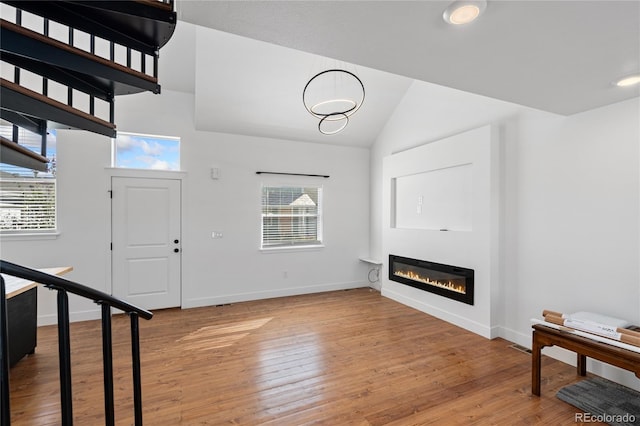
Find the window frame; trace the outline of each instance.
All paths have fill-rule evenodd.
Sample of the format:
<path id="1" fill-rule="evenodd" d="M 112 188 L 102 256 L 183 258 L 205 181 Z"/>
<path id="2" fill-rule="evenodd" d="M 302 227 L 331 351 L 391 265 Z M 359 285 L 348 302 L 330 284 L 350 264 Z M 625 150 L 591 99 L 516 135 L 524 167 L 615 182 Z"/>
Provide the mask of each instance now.
<path id="1" fill-rule="evenodd" d="M 155 171 L 178 172 L 182 171 L 182 138 L 178 136 L 158 135 L 121 131 L 119 131 L 115 138 L 111 138 L 111 168 L 126 170 L 148 170 Z M 177 143 L 177 163 L 175 168 L 157 168 L 152 165 L 147 165 L 143 167 L 134 167 L 121 164 L 119 166 L 118 163 L 122 158 L 122 152 L 119 156 L 118 139 L 121 136 L 128 137 L 146 142 L 155 142 L 161 140 L 171 141 Z M 148 155 L 148 158 L 154 157 L 154 155 Z"/>
<path id="2" fill-rule="evenodd" d="M 324 214 L 323 210 L 324 186 L 320 184 L 306 183 L 272 183 L 262 182 L 260 188 L 260 250 L 267 252 L 272 251 L 303 250 L 316 249 L 324 247 Z M 264 194 L 265 188 L 284 189 L 301 189 L 302 195 L 306 194 L 305 189 L 314 188 L 316 192 L 316 212 L 313 214 L 300 214 L 300 212 L 293 212 L 290 214 L 275 214 L 271 215 L 265 214 Z M 308 218 L 312 217 L 316 219 L 315 230 L 315 240 L 297 239 L 293 239 L 288 243 L 279 243 L 265 244 L 265 219 L 270 218 Z"/>
<path id="3" fill-rule="evenodd" d="M 5 204 L 1 202 L 9 197 L 8 204 L 16 204 L 15 209 L 22 209 L 29 204 L 24 202 L 24 198 L 17 197 L 17 202 L 11 202 L 11 196 L 5 197 L 3 191 L 26 193 L 18 186 L 22 185 L 27 186 L 31 184 L 38 187 L 45 185 L 53 201 L 49 203 L 39 203 L 48 209 L 49 213 L 44 216 L 46 220 L 52 223 L 52 227 L 24 227 L 4 229 L 0 226 L 0 235 L 3 240 L 38 239 L 46 239 L 55 238 L 59 235 L 58 224 L 58 189 L 56 171 L 56 134 L 55 129 L 48 130 L 47 145 L 50 149 L 47 156 L 51 162 L 48 172 L 38 172 L 24 168 L 6 164 L 0 164 L 0 192 L 0 204 Z M 42 136 L 19 127 L 19 138 L 22 146 L 35 152 L 39 153 Z M 7 137 L 9 132 L 13 132 L 13 125 L 2 122 L 2 135 Z M 34 189 L 33 193 L 38 197 L 42 195 L 37 195 L 38 189 Z M 11 214 L 2 210 L 1 215 Z M 28 223 L 35 223 L 37 220 L 29 220 Z M 6 187 L 2 182 L 9 183 Z"/>
<path id="4" fill-rule="evenodd" d="M 30 227 L 8 228 L 9 229 L 0 228 L 0 233 L 3 237 L 7 235 L 51 234 L 57 233 L 58 214 L 57 209 L 57 180 L 54 178 L 35 178 L 22 177 L 8 178 L 0 177 L 0 187 L 3 192 L 6 188 L 1 182 L 9 182 L 11 186 L 29 186 L 33 185 L 38 187 L 47 186 L 46 191 L 51 193 L 45 195 L 53 198 L 53 203 L 25 203 L 23 196 L 20 203 L 16 204 L 16 209 L 22 209 L 29 206 L 34 206 L 38 209 L 44 206 L 49 210 L 51 210 L 51 214 L 44 215 L 46 220 L 52 222 L 52 227 Z M 35 219 L 25 222 L 28 224 L 37 224 Z M 17 187 L 14 191 L 25 191 Z M 39 189 L 35 189 L 33 193 L 40 191 Z M 41 216 L 37 212 L 35 216 Z M 40 197 L 40 195 L 35 195 L 35 197 Z M 0 200 L 5 197 L 0 196 Z M 10 191 L 14 188 L 9 188 Z"/>

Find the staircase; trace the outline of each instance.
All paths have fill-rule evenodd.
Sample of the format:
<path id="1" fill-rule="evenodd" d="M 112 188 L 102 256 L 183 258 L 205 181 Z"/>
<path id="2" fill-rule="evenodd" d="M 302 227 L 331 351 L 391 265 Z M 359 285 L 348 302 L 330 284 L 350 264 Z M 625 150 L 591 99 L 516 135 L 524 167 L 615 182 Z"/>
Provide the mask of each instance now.
<path id="1" fill-rule="evenodd" d="M 0 119 L 13 125 L 12 139 L 0 137 L 0 162 L 47 172 L 48 166 L 46 141 L 47 130 L 53 128 L 80 129 L 112 137 L 117 136 L 114 120 L 115 96 L 148 91 L 159 95 L 158 72 L 159 49 L 167 43 L 175 30 L 176 18 L 173 0 L 93 1 L 16 1 L 2 0 L 0 19 Z M 88 287 L 0 260 L 0 272 L 39 283 L 57 292 L 60 372 L 61 424 L 73 424 L 72 405 L 68 293 L 90 299 L 102 307 L 102 321 L 105 411 L 105 424 L 114 425 L 113 386 L 113 368 L 111 364 L 111 308 L 117 308 L 130 316 L 133 366 L 135 425 L 142 425 L 142 415 L 138 318 L 151 319 L 151 313 Z M 0 424 L 10 426 L 10 410 L 7 317 L 4 282 L 0 275 Z M 33 152 L 20 144 L 20 128 L 40 135 L 41 143 L 40 153 Z"/>
<path id="2" fill-rule="evenodd" d="M 37 283 L 57 292 L 58 334 L 61 422 L 63 426 L 73 426 L 71 359 L 68 294 L 73 294 L 92 301 L 101 306 L 102 318 L 102 350 L 104 393 L 104 407 L 105 425 L 111 426 L 115 425 L 114 408 L 114 383 L 112 357 L 112 345 L 111 309 L 115 308 L 130 316 L 134 414 L 135 426 L 142 426 L 141 370 L 139 336 L 139 318 L 150 320 L 154 314 L 107 294 L 77 283 L 27 267 L 0 260 L 0 273 L 16 277 Z M 5 278 L 0 274 L 0 426 L 11 426 L 10 395 L 10 358 L 8 324 L 9 320 L 5 290 Z"/>
<path id="3" fill-rule="evenodd" d="M 2 17 L 0 21 L 0 57 L 2 73 L 0 80 L 0 118 L 14 125 L 13 140 L 3 138 L 0 145 L 0 161 L 11 164 L 43 171 L 47 171 L 46 144 L 47 128 L 68 128 L 85 130 L 115 138 L 114 108 L 116 96 L 149 91 L 159 95 L 158 72 L 159 49 L 167 43 L 175 30 L 176 21 L 173 0 L 96 1 L 16 1 L 2 0 Z M 20 127 L 41 136 L 41 149 L 39 154 L 25 153 L 18 139 Z"/>

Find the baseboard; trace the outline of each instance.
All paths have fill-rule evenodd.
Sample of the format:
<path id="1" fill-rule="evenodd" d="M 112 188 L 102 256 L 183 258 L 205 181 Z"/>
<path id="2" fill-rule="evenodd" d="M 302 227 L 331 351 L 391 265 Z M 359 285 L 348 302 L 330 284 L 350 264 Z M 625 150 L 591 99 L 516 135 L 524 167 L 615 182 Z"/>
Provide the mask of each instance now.
<path id="1" fill-rule="evenodd" d="M 259 292 L 241 293 L 214 297 L 183 300 L 182 308 L 191 308 L 224 304 L 255 300 L 290 296 L 323 292 L 358 288 L 369 287 L 368 283 L 359 281 L 357 282 L 350 282 L 329 284 L 304 287 L 286 288 Z M 70 312 L 70 322 L 74 322 L 101 319 L 101 309 Z M 37 326 L 57 325 L 57 314 L 48 314 L 46 315 L 39 315 L 37 319 Z"/>
<path id="2" fill-rule="evenodd" d="M 507 328 L 503 326 L 498 326 L 497 337 L 503 338 L 503 339 L 527 348 L 531 349 L 532 338 L 531 333 L 527 334 L 516 331 L 512 329 Z"/>
<path id="3" fill-rule="evenodd" d="M 380 282 L 378 281 L 372 283 L 370 282 L 366 285 L 369 285 L 367 286 L 379 292 L 383 291 L 382 290 L 382 287 Z"/>
<path id="4" fill-rule="evenodd" d="M 369 287 L 369 284 L 361 281 L 354 282 L 350 282 L 327 284 L 303 287 L 294 287 L 254 292 L 240 293 L 211 297 L 188 299 L 183 297 L 182 308 L 184 309 L 233 303 L 290 296 L 325 292 L 358 288 Z"/>
<path id="5" fill-rule="evenodd" d="M 101 312 L 100 308 L 95 310 L 90 310 L 74 312 L 70 312 L 69 317 L 70 323 L 75 322 L 83 321 L 101 319 Z M 42 315 L 38 316 L 37 321 L 37 326 L 41 326 L 54 325 L 58 322 L 57 314 L 51 314 L 49 315 Z"/>
<path id="6" fill-rule="evenodd" d="M 381 294 L 386 297 L 443 320 L 472 332 L 489 339 L 496 337 L 497 329 L 490 327 L 484 325 L 428 304 L 406 296 L 387 288 L 383 286 Z"/>

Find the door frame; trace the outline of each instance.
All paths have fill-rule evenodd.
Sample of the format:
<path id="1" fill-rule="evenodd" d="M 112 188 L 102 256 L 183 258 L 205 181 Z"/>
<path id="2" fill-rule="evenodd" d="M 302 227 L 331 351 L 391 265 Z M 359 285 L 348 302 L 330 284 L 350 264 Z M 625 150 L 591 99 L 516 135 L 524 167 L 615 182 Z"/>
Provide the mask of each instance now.
<path id="1" fill-rule="evenodd" d="M 181 238 L 181 249 L 182 263 L 184 266 L 184 258 L 185 248 L 189 246 L 185 235 L 185 229 L 186 217 L 185 200 L 187 173 L 179 171 L 166 171 L 135 169 L 115 168 L 105 168 L 105 208 L 109 213 L 106 227 L 105 241 L 107 242 L 105 246 L 105 272 L 107 279 L 107 287 L 109 294 L 113 294 L 113 283 L 112 270 L 113 262 L 111 246 L 112 238 L 112 228 L 113 214 L 111 202 L 112 178 L 134 178 L 179 180 L 181 184 L 180 218 Z M 180 267 L 180 308 L 184 300 L 184 268 Z"/>

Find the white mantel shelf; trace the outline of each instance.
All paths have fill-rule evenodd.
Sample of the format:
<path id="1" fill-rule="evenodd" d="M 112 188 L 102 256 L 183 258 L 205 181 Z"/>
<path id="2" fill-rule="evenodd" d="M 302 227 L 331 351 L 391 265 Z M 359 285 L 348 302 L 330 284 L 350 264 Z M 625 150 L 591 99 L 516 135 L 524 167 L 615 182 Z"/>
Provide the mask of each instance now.
<path id="1" fill-rule="evenodd" d="M 382 265 L 383 263 L 382 261 L 374 259 L 368 258 L 359 258 L 359 260 L 364 262 L 376 265 Z"/>

